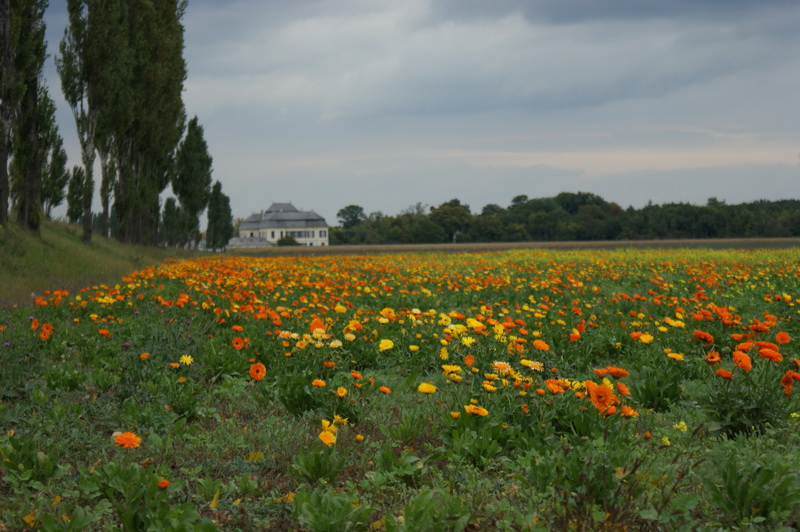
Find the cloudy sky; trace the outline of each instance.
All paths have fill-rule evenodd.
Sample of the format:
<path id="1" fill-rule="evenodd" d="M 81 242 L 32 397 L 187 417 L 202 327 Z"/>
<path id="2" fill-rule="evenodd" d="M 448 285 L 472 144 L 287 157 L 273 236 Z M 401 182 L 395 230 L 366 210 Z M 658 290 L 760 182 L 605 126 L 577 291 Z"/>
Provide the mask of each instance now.
<path id="1" fill-rule="evenodd" d="M 596 193 L 625 207 L 672 202 L 703 204 L 712 196 L 730 203 L 800 197 L 800 2 L 790 0 L 190 0 L 184 22 L 188 74 L 184 96 L 188 117 L 199 116 L 214 163 L 214 177 L 230 197 L 235 217 L 245 217 L 276 202 L 290 201 L 303 210 L 315 210 L 334 226 L 338 210 L 351 203 L 392 216 L 418 203 L 433 207 L 456 197 L 477 213 L 489 202 L 506 207 L 514 196 L 547 197 L 563 191 Z M 46 73 L 72 163 L 80 162 L 71 118 L 53 66 Z M 51 7 L 47 15 L 49 46 L 54 56 L 65 25 L 64 7 Z"/>

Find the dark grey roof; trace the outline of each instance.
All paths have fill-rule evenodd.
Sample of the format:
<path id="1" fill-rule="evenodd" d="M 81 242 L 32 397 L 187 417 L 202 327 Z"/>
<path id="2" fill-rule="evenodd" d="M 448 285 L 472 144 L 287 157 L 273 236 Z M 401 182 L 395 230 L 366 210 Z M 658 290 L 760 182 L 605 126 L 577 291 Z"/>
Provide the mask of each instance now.
<path id="1" fill-rule="evenodd" d="M 264 213 L 296 213 L 301 212 L 290 203 L 273 203 Z"/>
<path id="2" fill-rule="evenodd" d="M 270 208 L 260 213 L 254 213 L 246 219 L 240 224 L 240 230 L 255 230 L 267 228 L 324 228 L 328 226 L 324 218 L 313 211 L 299 211 L 290 203 L 273 203 Z"/>

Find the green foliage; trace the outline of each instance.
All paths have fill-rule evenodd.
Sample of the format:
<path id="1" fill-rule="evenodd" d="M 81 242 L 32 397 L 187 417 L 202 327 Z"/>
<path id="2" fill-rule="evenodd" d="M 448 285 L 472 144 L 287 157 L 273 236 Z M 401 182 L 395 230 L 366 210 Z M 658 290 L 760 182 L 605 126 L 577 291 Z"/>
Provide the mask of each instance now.
<path id="1" fill-rule="evenodd" d="M 345 464 L 344 458 L 336 452 L 335 447 L 326 447 L 322 449 L 313 447 L 306 449 L 301 449 L 295 456 L 289 468 L 289 472 L 294 476 L 303 482 L 314 483 L 320 482 L 325 483 L 333 482 L 342 470 Z"/>
<path id="2" fill-rule="evenodd" d="M 469 524 L 472 517 L 462 498 L 448 493 L 441 489 L 424 489 L 406 504 L 401 519 L 391 515 L 386 516 L 384 523 L 387 532 L 397 532 L 425 530 L 432 532 L 464 531 Z"/>
<path id="3" fill-rule="evenodd" d="M 789 418 L 789 414 L 797 407 L 797 402 L 786 396 L 778 384 L 782 374 L 777 365 L 762 359 L 753 362 L 752 371 L 746 371 L 735 368 L 733 379 L 729 380 L 714 376 L 703 388 L 698 401 L 708 414 L 710 419 L 714 422 L 713 429 L 728 436 L 751 433 L 762 433 L 768 427 L 778 427 L 784 425 Z"/>
<path id="4" fill-rule="evenodd" d="M 279 246 L 298 246 L 299 242 L 291 235 L 286 235 L 279 238 L 275 243 Z"/>
<path id="5" fill-rule="evenodd" d="M 193 506 L 189 504 L 173 504 L 170 500 L 170 492 L 157 486 L 161 476 L 136 464 L 122 464 L 110 462 L 99 468 L 91 470 L 81 466 L 80 490 L 91 499 L 101 497 L 106 499 L 111 503 L 123 531 L 132 531 L 152 529 L 164 529 L 184 531 L 212 531 L 217 529 L 208 519 L 200 517 Z"/>
<path id="6" fill-rule="evenodd" d="M 368 529 L 368 517 L 373 510 L 368 506 L 359 504 L 343 493 L 335 493 L 329 490 L 319 491 L 308 491 L 304 489 L 297 492 L 295 499 L 294 518 L 303 526 L 310 530 L 322 532 L 355 531 Z"/>
<path id="7" fill-rule="evenodd" d="M 19 437 L 12 437 L 4 444 L 0 445 L 0 466 L 15 480 L 27 482 L 34 481 L 40 483 L 47 480 L 55 474 L 57 469 L 56 464 L 47 454 L 36 448 L 36 444 L 30 439 Z"/>
<path id="8" fill-rule="evenodd" d="M 800 507 L 800 478 L 795 464 L 787 462 L 784 456 L 769 454 L 754 461 L 745 461 L 733 454 L 719 456 L 717 465 L 720 476 L 718 480 L 714 478 L 706 478 L 703 483 L 706 495 L 724 518 L 723 523 L 730 525 L 737 525 L 745 523 L 774 522 L 775 518 L 782 518 Z"/>

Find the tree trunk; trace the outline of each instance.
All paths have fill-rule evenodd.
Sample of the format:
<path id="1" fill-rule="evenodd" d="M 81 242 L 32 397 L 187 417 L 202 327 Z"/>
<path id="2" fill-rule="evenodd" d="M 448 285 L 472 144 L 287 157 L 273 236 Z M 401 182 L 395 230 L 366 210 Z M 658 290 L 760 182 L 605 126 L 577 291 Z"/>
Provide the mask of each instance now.
<path id="1" fill-rule="evenodd" d="M 12 110 L 11 99 L 14 72 L 11 45 L 10 16 L 10 0 L 0 0 L 0 226 L 8 223 L 8 205 L 10 194 L 10 188 L 8 170 L 8 162 L 10 151 L 11 119 Z"/>

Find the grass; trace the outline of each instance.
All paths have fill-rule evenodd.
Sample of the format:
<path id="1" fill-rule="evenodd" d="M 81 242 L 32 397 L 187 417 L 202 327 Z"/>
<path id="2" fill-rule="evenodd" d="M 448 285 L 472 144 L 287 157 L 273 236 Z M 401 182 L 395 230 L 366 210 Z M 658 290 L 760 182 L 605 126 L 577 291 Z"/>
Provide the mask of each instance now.
<path id="1" fill-rule="evenodd" d="M 82 228 L 72 224 L 48 221 L 43 225 L 40 238 L 35 236 L 13 223 L 0 228 L 0 309 L 29 306 L 33 304 L 35 298 L 46 290 L 65 290 L 74 291 L 87 286 L 100 283 L 118 282 L 123 275 L 148 264 L 157 264 L 170 257 L 189 257 L 189 251 L 125 245 L 111 239 L 104 238 L 95 234 L 91 243 L 87 245 L 81 241 Z"/>

